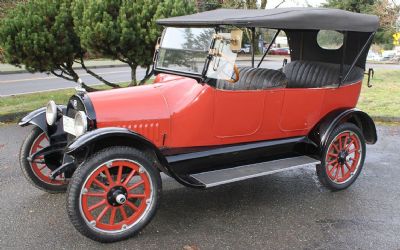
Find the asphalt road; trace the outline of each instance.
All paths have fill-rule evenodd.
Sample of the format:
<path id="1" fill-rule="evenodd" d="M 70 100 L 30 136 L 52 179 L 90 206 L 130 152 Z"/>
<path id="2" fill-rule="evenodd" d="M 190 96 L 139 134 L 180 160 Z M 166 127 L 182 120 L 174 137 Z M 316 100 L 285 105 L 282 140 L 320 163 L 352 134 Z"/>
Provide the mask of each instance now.
<path id="1" fill-rule="evenodd" d="M 163 177 L 163 198 L 158 213 L 152 222 L 138 236 L 122 242 L 110 244 L 101 244 L 90 240 L 80 235 L 69 222 L 65 209 L 65 194 L 50 195 L 34 188 L 24 179 L 17 163 L 17 153 L 23 139 L 28 132 L 28 128 L 18 128 L 13 125 L 3 125 L 0 129 L 0 249 L 7 249 L 147 249 L 182 249 L 188 246 L 193 246 L 199 249 L 400 249 L 400 170 L 400 158 L 398 152 L 400 137 L 400 127 L 390 126 L 379 126 L 379 141 L 376 145 L 368 146 L 365 167 L 356 183 L 347 190 L 339 192 L 331 192 L 321 187 L 317 181 L 314 169 L 306 168 L 230 184 L 206 190 L 196 190 L 183 187 L 170 178 Z"/>
<path id="2" fill-rule="evenodd" d="M 33 74 L 29 73 L 20 73 L 18 74 L 12 74 L 0 75 L 0 97 L 21 94 L 32 93 L 51 90 L 70 88 L 74 88 L 78 85 L 74 82 L 69 81 L 61 78 L 43 73 L 37 73 Z M 105 68 L 91 69 L 107 80 L 114 83 L 127 82 L 131 79 L 131 72 L 130 67 L 113 67 L 111 68 Z M 77 70 L 77 73 L 87 85 L 99 84 L 99 81 L 82 70 Z M 137 76 L 140 80 L 145 74 L 145 69 L 139 68 L 137 71 Z"/>
<path id="3" fill-rule="evenodd" d="M 21 73 L 19 74 L 12 74 L 0 75 L 0 97 L 22 94 L 39 92 L 44 91 L 60 89 L 71 88 L 75 87 L 76 83 L 65 80 L 54 76 L 41 73 L 37 73 L 33 74 L 29 73 Z M 93 69 L 93 71 L 99 74 L 107 80 L 116 83 L 130 81 L 130 67 L 114 67 L 112 68 L 103 68 Z M 282 58 L 275 58 L 263 62 L 262 67 L 277 69 L 282 66 Z M 77 72 L 85 83 L 89 85 L 98 84 L 98 80 L 89 75 L 82 70 L 78 70 Z M 388 69 L 400 69 L 400 65 L 386 64 L 372 64 L 366 66 L 368 67 Z M 145 74 L 145 69 L 139 68 L 137 71 L 137 76 L 140 80 Z M 238 64 L 242 66 L 250 65 L 250 61 L 239 61 Z"/>

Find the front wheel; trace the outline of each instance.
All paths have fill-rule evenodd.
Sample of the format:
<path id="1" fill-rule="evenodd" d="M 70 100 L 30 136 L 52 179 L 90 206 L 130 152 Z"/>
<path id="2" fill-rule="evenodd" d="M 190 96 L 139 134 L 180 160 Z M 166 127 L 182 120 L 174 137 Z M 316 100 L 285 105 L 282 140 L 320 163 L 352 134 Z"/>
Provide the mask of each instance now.
<path id="1" fill-rule="evenodd" d="M 150 157 L 142 152 L 130 147 L 118 147 L 107 148 L 97 153 L 91 157 L 75 171 L 70 183 L 67 194 L 67 211 L 72 223 L 78 231 L 87 237 L 100 242 L 112 242 L 122 240 L 130 237 L 134 235 L 147 225 L 155 214 L 160 199 L 161 191 L 161 178 L 159 172 L 154 166 L 154 160 Z"/>
<path id="2" fill-rule="evenodd" d="M 53 171 L 47 165 L 43 156 L 40 156 L 35 160 L 31 162 L 26 159 L 30 156 L 36 153 L 40 150 L 49 146 L 49 140 L 47 136 L 40 128 L 35 126 L 27 137 L 23 143 L 21 147 L 19 156 L 20 164 L 22 171 L 28 181 L 36 187 L 40 189 L 50 193 L 54 193 L 65 192 L 67 188 L 68 184 L 66 180 L 64 175 L 60 175 L 55 179 L 50 178 L 50 173 Z"/>
<path id="3" fill-rule="evenodd" d="M 317 166 L 317 174 L 321 183 L 332 190 L 340 190 L 348 188 L 358 177 L 362 169 L 364 162 L 366 150 L 365 140 L 362 133 L 358 127 L 350 123 L 344 123 L 335 128 L 329 137 L 327 145 L 323 150 L 321 164 Z"/>

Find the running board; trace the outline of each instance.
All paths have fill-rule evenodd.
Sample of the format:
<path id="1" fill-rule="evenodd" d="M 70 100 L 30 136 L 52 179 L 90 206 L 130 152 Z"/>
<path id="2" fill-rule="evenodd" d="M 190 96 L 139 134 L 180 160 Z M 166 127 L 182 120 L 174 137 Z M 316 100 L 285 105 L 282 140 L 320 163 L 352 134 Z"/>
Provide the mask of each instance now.
<path id="1" fill-rule="evenodd" d="M 271 161 L 252 164 L 231 168 L 199 173 L 190 175 L 190 176 L 206 186 L 206 188 L 212 187 L 220 185 L 248 179 L 272 174 L 284 171 L 307 166 L 315 166 L 316 164 L 320 164 L 320 161 L 310 157 L 306 156 L 299 156 L 295 157 Z"/>

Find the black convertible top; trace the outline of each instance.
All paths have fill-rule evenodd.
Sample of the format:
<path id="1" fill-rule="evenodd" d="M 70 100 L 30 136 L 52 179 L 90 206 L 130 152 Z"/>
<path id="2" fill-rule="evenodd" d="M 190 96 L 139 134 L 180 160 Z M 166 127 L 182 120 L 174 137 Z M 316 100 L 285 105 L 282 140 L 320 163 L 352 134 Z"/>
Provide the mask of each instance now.
<path id="1" fill-rule="evenodd" d="M 279 8 L 275 9 L 258 10 L 256 9 L 219 9 L 190 15 L 161 19 L 157 21 L 158 24 L 166 26 L 183 27 L 204 27 L 222 25 L 230 25 L 242 27 L 260 27 L 287 30 L 285 29 L 318 30 L 332 30 L 347 31 L 370 32 L 375 32 L 379 26 L 379 20 L 377 16 L 357 13 L 337 9 L 321 8 Z"/>

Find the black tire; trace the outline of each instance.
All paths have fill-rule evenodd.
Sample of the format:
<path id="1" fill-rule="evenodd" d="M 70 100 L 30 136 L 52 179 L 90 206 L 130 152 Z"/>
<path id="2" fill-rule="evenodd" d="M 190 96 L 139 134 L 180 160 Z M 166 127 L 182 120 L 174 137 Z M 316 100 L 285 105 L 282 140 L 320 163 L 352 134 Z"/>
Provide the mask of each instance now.
<path id="1" fill-rule="evenodd" d="M 75 228 L 83 235 L 93 240 L 106 243 L 123 240 L 134 236 L 148 224 L 154 216 L 158 207 L 161 196 L 161 191 L 162 187 L 160 174 L 158 170 L 154 165 L 155 159 L 144 153 L 134 148 L 119 146 L 114 146 L 102 150 L 96 153 L 85 162 L 79 166 L 73 175 L 67 193 L 67 211 L 70 219 Z M 81 197 L 83 197 L 86 183 L 92 178 L 98 178 L 96 175 L 106 163 L 120 161 L 122 159 L 128 161 L 134 161 L 139 167 L 143 167 L 142 173 L 145 173 L 148 178 L 151 188 L 151 201 L 146 200 L 146 210 L 135 222 L 126 229 L 122 227 L 121 232 L 101 231 L 101 229 L 96 228 L 97 224 L 92 225 L 85 217 L 83 205 L 81 205 Z M 113 205 L 107 200 L 106 206 Z M 114 174 L 112 178 L 118 178 Z M 127 200 L 130 195 L 126 194 Z M 114 184 L 118 182 L 116 179 Z M 103 192 L 108 194 L 107 191 Z M 121 184 L 123 179 L 121 178 Z M 105 200 L 106 198 L 101 198 Z"/>
<path id="2" fill-rule="evenodd" d="M 351 123 L 343 123 L 336 127 L 330 135 L 327 142 L 325 147 L 322 151 L 321 158 L 321 164 L 316 166 L 316 171 L 320 182 L 326 187 L 334 191 L 341 190 L 345 189 L 352 185 L 359 175 L 363 167 L 366 153 L 366 149 L 365 140 L 363 135 L 360 129 L 355 125 Z M 331 145 L 338 136 L 343 135 L 348 132 L 353 133 L 357 136 L 353 138 L 358 139 L 360 152 L 357 150 L 359 153 L 357 163 L 355 164 L 356 168 L 352 172 L 344 164 L 340 164 L 339 156 L 337 159 L 339 166 L 343 166 L 343 169 L 347 169 L 352 173 L 350 173 L 348 178 L 343 178 L 343 182 L 340 182 L 333 180 L 329 177 L 327 164 L 326 159 L 327 159 L 327 155 L 330 151 Z M 343 158 L 347 159 L 348 155 Z M 339 171 L 338 167 L 335 172 Z M 340 173 L 343 175 L 343 172 Z"/>
<path id="3" fill-rule="evenodd" d="M 38 177 L 33 170 L 31 163 L 26 159 L 30 154 L 31 149 L 36 139 L 44 133 L 39 127 L 34 126 L 32 130 L 23 143 L 20 149 L 19 157 L 20 165 L 23 173 L 26 178 L 31 184 L 37 188 L 50 193 L 62 193 L 66 191 L 68 186 L 68 183 L 60 184 L 52 184 L 45 182 Z"/>

